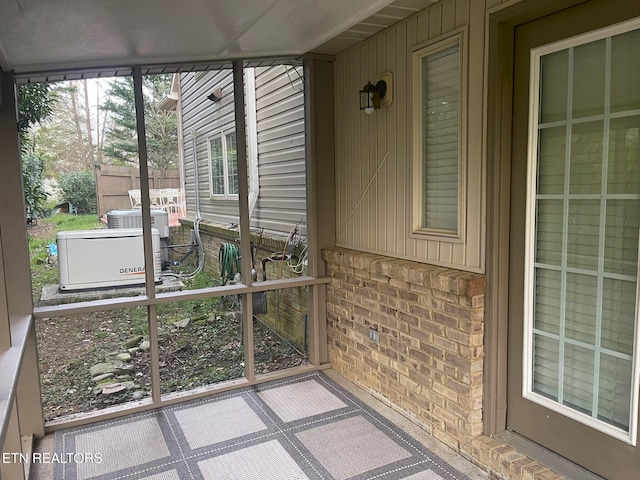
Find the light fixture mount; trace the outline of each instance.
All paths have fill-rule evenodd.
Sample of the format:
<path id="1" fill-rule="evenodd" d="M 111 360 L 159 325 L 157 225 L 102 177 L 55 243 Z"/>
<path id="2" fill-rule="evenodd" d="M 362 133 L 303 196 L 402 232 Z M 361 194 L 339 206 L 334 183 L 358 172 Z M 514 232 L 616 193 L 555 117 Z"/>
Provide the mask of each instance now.
<path id="1" fill-rule="evenodd" d="M 368 114 L 372 114 L 377 109 L 391 104 L 391 72 L 386 72 L 376 78 L 376 83 L 374 84 L 369 81 L 367 83 L 359 92 L 359 101 L 360 110 L 364 110 Z"/>

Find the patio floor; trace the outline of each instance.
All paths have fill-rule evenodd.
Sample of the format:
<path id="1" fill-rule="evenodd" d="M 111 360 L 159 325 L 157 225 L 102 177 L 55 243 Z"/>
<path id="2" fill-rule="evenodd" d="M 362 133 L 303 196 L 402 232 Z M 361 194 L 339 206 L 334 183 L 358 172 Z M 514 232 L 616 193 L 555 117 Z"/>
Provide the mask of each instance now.
<path id="1" fill-rule="evenodd" d="M 490 478 L 487 474 L 462 458 L 409 421 L 331 371 L 310 373 L 215 395 L 152 411 L 56 432 L 54 444 L 43 442 L 38 450 L 49 448 L 64 459 L 75 453 L 77 462 L 49 464 L 48 471 L 35 464 L 32 478 L 61 480 L 110 479 L 180 480 L 185 479 L 362 479 L 461 480 Z"/>

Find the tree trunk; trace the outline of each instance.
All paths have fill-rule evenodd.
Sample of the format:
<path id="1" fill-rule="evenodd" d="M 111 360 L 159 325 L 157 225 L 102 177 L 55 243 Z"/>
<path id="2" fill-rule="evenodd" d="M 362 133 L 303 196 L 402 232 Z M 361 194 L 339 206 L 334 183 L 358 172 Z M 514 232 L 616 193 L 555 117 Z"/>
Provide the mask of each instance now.
<path id="1" fill-rule="evenodd" d="M 72 112 L 76 133 L 81 150 L 82 161 L 85 166 L 88 163 L 81 124 L 81 122 L 78 108 L 77 93 L 77 89 L 72 89 L 71 94 Z"/>
<path id="2" fill-rule="evenodd" d="M 91 114 L 90 109 L 88 91 L 88 86 L 87 79 L 83 79 L 83 84 L 84 88 L 85 118 L 89 156 L 88 161 L 90 161 L 90 165 L 93 170 L 96 164 L 94 154 L 94 148 L 92 136 Z"/>

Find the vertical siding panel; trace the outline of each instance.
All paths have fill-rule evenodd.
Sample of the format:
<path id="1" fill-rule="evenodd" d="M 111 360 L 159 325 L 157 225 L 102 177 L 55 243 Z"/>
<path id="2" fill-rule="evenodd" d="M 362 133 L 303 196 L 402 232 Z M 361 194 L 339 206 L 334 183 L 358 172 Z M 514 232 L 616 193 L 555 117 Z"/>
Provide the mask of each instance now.
<path id="1" fill-rule="evenodd" d="M 452 257 L 452 263 L 459 265 L 466 265 L 465 258 L 465 245 L 460 243 L 455 243 L 457 244 L 453 244 Z"/>
<path id="2" fill-rule="evenodd" d="M 417 17 L 417 35 L 414 43 L 410 43 L 409 46 L 411 46 L 422 43 L 428 40 L 429 36 L 429 25 L 430 9 L 420 12 Z"/>
<path id="3" fill-rule="evenodd" d="M 336 137 L 340 138 L 340 145 L 339 174 L 341 178 L 340 183 L 342 218 L 337 231 L 339 234 L 341 245 L 347 245 L 348 215 L 348 201 L 347 197 L 348 187 L 347 171 L 348 153 L 348 141 L 347 134 L 349 131 L 347 112 L 349 103 L 346 93 L 348 90 L 348 73 L 345 57 L 341 57 L 342 67 L 338 74 L 340 87 L 342 91 L 341 95 L 342 103 L 339 107 L 340 119 L 342 128 L 337 133 Z"/>
<path id="4" fill-rule="evenodd" d="M 440 242 L 431 240 L 426 241 L 421 241 L 420 243 L 424 248 L 424 252 L 421 258 L 425 258 L 432 261 L 437 261 L 439 258 Z"/>
<path id="5" fill-rule="evenodd" d="M 359 117 L 354 116 L 355 101 L 352 96 L 349 103 L 351 107 L 347 113 L 352 130 L 352 134 L 350 138 L 351 147 L 350 155 L 348 161 L 349 169 L 348 176 L 350 185 L 355 187 L 350 189 L 349 213 L 352 217 L 350 233 L 349 245 L 362 245 L 362 241 L 360 235 L 360 228 L 362 213 L 362 206 L 356 206 L 361 194 L 360 179 L 361 150 L 360 145 L 360 130 Z M 360 65 L 356 63 L 358 56 L 355 54 L 362 55 L 362 48 L 352 51 L 351 74 L 351 79 L 348 91 L 353 91 L 354 87 L 360 84 Z"/>
<path id="6" fill-rule="evenodd" d="M 396 247 L 395 228 L 391 227 L 396 217 L 397 207 L 396 173 L 398 160 L 396 141 L 397 135 L 397 99 L 396 95 L 399 78 L 398 70 L 396 62 L 397 58 L 396 53 L 396 35 L 399 33 L 397 28 L 387 32 L 386 53 L 386 70 L 392 71 L 393 79 L 392 93 L 394 96 L 392 105 L 386 108 L 388 140 L 387 147 L 388 157 L 386 161 L 385 182 L 387 195 L 386 196 L 386 204 L 382 207 L 386 209 L 385 218 L 384 229 L 386 251 L 392 253 L 396 251 Z"/>
<path id="7" fill-rule="evenodd" d="M 448 242 L 439 242 L 439 262 L 451 263 L 452 259 L 452 244 Z"/>
<path id="8" fill-rule="evenodd" d="M 377 168 L 378 150 L 377 139 L 378 125 L 381 121 L 380 110 L 377 110 L 374 114 L 368 115 L 366 113 L 368 126 L 366 142 L 369 148 L 368 161 L 369 174 L 365 179 L 365 188 L 370 184 L 367 194 L 367 198 L 369 207 L 369 217 L 368 224 L 364 226 L 366 232 L 368 232 L 368 248 L 375 250 L 378 248 L 377 241 L 377 227 L 378 221 L 376 172 Z M 377 45 L 376 38 L 368 42 L 369 50 L 368 52 L 367 79 L 375 83 L 377 64 Z"/>
<path id="9" fill-rule="evenodd" d="M 410 67 L 407 60 L 411 58 L 411 49 L 406 46 L 411 45 L 408 31 L 414 31 L 413 39 L 415 39 L 416 20 L 413 16 L 408 22 L 400 25 L 397 29 L 396 54 L 396 65 L 397 75 L 395 79 L 396 85 L 395 91 L 394 108 L 397 113 L 396 136 L 397 142 L 395 166 L 396 170 L 396 198 L 394 202 L 396 206 L 395 215 L 395 225 L 391 224 L 395 238 L 396 252 L 401 255 L 407 255 L 406 239 L 408 238 L 408 230 L 406 222 L 410 207 L 407 203 L 409 192 L 407 185 L 407 170 L 411 164 L 411 153 L 409 132 L 411 127 L 410 119 L 407 114 L 411 89 L 410 75 Z"/>
<path id="10" fill-rule="evenodd" d="M 407 75 L 406 82 L 407 100 L 405 107 L 405 114 L 407 119 L 406 130 L 406 146 L 407 152 L 405 166 L 406 169 L 404 181 L 405 195 L 405 209 L 403 215 L 405 219 L 405 224 L 401 234 L 406 245 L 404 255 L 416 256 L 416 241 L 408 236 L 411 230 L 412 190 L 413 150 L 412 137 L 413 139 L 413 101 L 412 52 L 411 48 L 417 44 L 419 23 L 417 17 L 411 17 L 411 21 L 407 25 L 407 45 L 410 47 L 406 49 Z"/>
<path id="11" fill-rule="evenodd" d="M 341 169 L 343 185 L 342 188 L 342 197 L 344 217 L 343 222 L 340 226 L 341 230 L 342 245 L 348 245 L 350 223 L 349 216 L 350 212 L 349 201 L 349 189 L 348 166 L 350 162 L 350 150 L 349 146 L 351 139 L 349 134 L 353 133 L 349 120 L 348 111 L 351 104 L 348 97 L 350 74 L 348 60 L 350 56 L 345 56 L 345 60 L 343 63 L 342 86 L 344 94 L 343 97 L 344 103 L 341 110 L 343 119 L 343 130 L 341 133 L 343 136 L 342 146 L 343 152 Z"/>
<path id="12" fill-rule="evenodd" d="M 441 35 L 442 29 L 442 5 L 439 3 L 434 6 L 430 9 L 429 26 L 429 39 L 433 39 Z"/>
<path id="13" fill-rule="evenodd" d="M 350 226 L 349 215 L 349 192 L 348 165 L 350 161 L 349 154 L 350 153 L 349 146 L 350 138 L 349 134 L 353 132 L 350 127 L 349 118 L 347 113 L 351 104 L 348 96 L 350 75 L 348 62 L 349 56 L 344 57 L 341 79 L 342 81 L 343 97 L 343 103 L 341 106 L 341 111 L 343 130 L 337 134 L 342 135 L 342 155 L 340 168 L 342 180 L 342 184 L 341 188 L 342 192 L 343 214 L 343 220 L 340 226 L 341 245 L 348 245 L 348 235 Z"/>
<path id="14" fill-rule="evenodd" d="M 353 219 L 349 218 L 351 214 L 352 205 L 351 201 L 353 193 L 352 180 L 349 174 L 354 160 L 352 144 L 354 131 L 349 111 L 352 107 L 353 101 L 347 94 L 351 88 L 351 82 L 352 74 L 350 61 L 354 56 L 350 53 L 346 58 L 344 71 L 345 73 L 344 83 L 345 95 L 345 104 L 343 109 L 345 122 L 345 128 L 346 136 L 344 146 L 343 170 L 345 186 L 344 194 L 345 208 L 345 219 L 342 227 L 344 230 L 344 245 L 351 245 L 353 238 L 351 233 L 353 226 Z"/>
<path id="15" fill-rule="evenodd" d="M 375 195 L 377 217 L 376 218 L 376 250 L 387 252 L 386 240 L 387 222 L 386 212 L 387 192 L 388 152 L 387 148 L 389 127 L 388 120 L 388 113 L 389 107 L 384 107 L 378 113 L 382 114 L 377 116 L 377 129 L 376 136 L 377 140 L 376 169 L 380 168 L 375 180 L 376 188 L 376 197 Z M 386 53 L 387 31 L 376 38 L 376 76 L 387 70 L 386 61 Z"/>
<path id="16" fill-rule="evenodd" d="M 456 28 L 467 25 L 469 21 L 469 4 L 470 0 L 456 0 L 456 19 L 455 26 Z"/>
<path id="17" fill-rule="evenodd" d="M 342 244 L 342 225 L 344 221 L 343 184 L 342 166 L 343 164 L 343 145 L 344 139 L 343 106 L 344 102 L 343 93 L 345 90 L 343 82 L 344 66 L 344 56 L 338 56 L 335 61 L 334 80 L 334 114 L 335 136 L 335 164 L 336 186 L 335 195 L 336 209 L 335 228 L 336 234 L 335 243 Z"/>
<path id="18" fill-rule="evenodd" d="M 455 28 L 455 0 L 447 0 L 442 3 L 442 33 L 447 33 Z"/>
<path id="19" fill-rule="evenodd" d="M 356 197 L 356 201 L 361 200 L 360 214 L 357 235 L 359 239 L 358 245 L 362 245 L 365 248 L 370 248 L 370 239 L 369 230 L 371 209 L 370 196 L 370 190 L 365 189 L 371 177 L 370 162 L 370 140 L 369 142 L 370 130 L 371 116 L 359 111 L 351 113 L 356 116 L 359 127 L 359 168 L 353 173 L 359 176 L 358 193 Z M 361 49 L 358 83 L 359 88 L 362 88 L 371 78 L 368 72 L 369 66 L 369 51 L 371 48 L 371 42 L 366 42 Z"/>

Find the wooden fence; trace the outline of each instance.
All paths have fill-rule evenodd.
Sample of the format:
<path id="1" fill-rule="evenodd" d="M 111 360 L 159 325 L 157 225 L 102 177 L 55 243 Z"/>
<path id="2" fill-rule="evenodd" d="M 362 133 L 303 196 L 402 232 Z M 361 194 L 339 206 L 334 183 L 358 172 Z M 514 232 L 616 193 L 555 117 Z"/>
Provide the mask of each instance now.
<path id="1" fill-rule="evenodd" d="M 131 204 L 128 192 L 129 190 L 140 189 L 140 173 L 138 168 L 121 167 L 104 165 L 96 172 L 97 193 L 99 214 L 102 215 L 113 209 L 131 209 Z M 149 189 L 180 188 L 180 177 L 178 169 L 168 169 L 166 170 L 149 170 Z"/>

